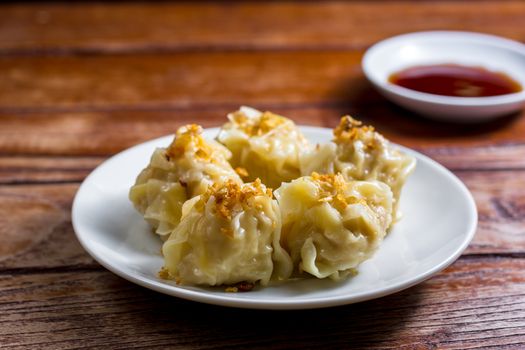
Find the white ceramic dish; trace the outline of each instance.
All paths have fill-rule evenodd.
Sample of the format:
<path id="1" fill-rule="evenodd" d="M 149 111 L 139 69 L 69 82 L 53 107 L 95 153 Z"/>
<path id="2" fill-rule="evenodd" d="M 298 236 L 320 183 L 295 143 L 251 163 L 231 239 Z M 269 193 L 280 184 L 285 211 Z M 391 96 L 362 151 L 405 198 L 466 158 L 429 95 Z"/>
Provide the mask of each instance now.
<path id="1" fill-rule="evenodd" d="M 491 70 L 505 73 L 516 80 L 525 88 L 525 45 L 517 42 L 495 36 L 477 33 L 449 31 L 436 31 L 432 32 L 421 32 L 402 35 L 387 39 L 376 44 L 367 51 L 362 62 L 363 71 L 372 84 L 387 98 L 404 107 L 431 118 L 462 122 L 473 122 L 491 119 L 517 111 L 525 105 L 525 91 L 501 96 L 483 97 L 454 97 L 442 96 L 419 92 L 401 87 L 388 82 L 388 77 L 393 73 L 412 66 L 450 63 L 471 66 L 481 66 Z"/>
<path id="2" fill-rule="evenodd" d="M 72 218 L 74 229 L 81 244 L 91 256 L 108 269 L 127 280 L 151 289 L 185 299 L 227 306 L 266 309 L 294 309 L 317 308 L 353 303 L 379 297 L 399 291 L 421 282 L 452 263 L 468 245 L 474 235 L 477 223 L 477 211 L 471 195 L 467 189 L 453 174 L 437 163 L 413 150 L 402 149 L 418 158 L 417 168 L 403 190 L 401 205 L 404 217 L 389 234 L 374 257 L 362 264 L 356 277 L 337 283 L 327 280 L 307 279 L 288 282 L 280 285 L 258 288 L 247 293 L 226 293 L 223 288 L 184 287 L 158 278 L 157 273 L 164 262 L 160 254 L 161 241 L 152 232 L 128 199 L 128 191 L 140 170 L 145 167 L 154 149 L 167 146 L 173 137 L 167 136 L 131 148 L 111 158 L 102 164 L 87 177 L 78 191 L 73 205 Z M 309 127 L 300 127 L 311 142 L 325 142 L 331 139 L 332 131 L 328 129 Z M 217 134 L 218 129 L 206 129 L 204 136 L 211 138 Z"/>

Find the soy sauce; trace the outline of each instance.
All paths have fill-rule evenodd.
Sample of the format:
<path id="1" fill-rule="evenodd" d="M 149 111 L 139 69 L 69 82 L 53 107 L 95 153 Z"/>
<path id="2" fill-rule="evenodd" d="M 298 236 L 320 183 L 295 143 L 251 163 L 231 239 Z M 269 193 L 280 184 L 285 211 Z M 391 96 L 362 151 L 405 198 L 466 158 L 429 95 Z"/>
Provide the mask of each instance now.
<path id="1" fill-rule="evenodd" d="M 417 91 L 431 94 L 460 97 L 479 97 L 496 96 L 519 92 L 523 89 L 521 85 L 513 79 L 504 73 L 491 71 L 481 67 L 473 67 L 454 64 L 441 64 L 439 65 L 414 66 L 390 75 L 389 80 L 393 84 Z"/>

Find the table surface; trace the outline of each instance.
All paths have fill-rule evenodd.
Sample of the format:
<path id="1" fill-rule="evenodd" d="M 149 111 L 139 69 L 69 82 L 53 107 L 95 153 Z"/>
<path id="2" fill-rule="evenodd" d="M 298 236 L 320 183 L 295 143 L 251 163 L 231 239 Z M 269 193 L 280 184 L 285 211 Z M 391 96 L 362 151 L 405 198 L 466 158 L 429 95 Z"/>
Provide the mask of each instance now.
<path id="1" fill-rule="evenodd" d="M 0 323 L 0 348 L 117 348 L 166 347 L 203 349 L 208 348 L 311 348 L 432 349 L 525 348 L 525 118 L 520 114 L 478 125 L 452 125 L 425 120 L 385 101 L 367 84 L 359 65 L 364 51 L 374 42 L 393 35 L 413 31 L 443 29 L 480 31 L 525 41 L 525 3 L 521 1 L 344 1 L 267 3 L 209 2 L 191 3 L 41 3 L 0 5 Z M 80 183 L 91 170 L 114 153 L 151 138 L 172 133 L 179 126 L 193 121 L 206 127 L 221 125 L 226 113 L 243 104 L 283 114 L 301 124 L 334 127 L 342 114 L 349 113 L 375 126 L 390 139 L 432 157 L 455 173 L 470 188 L 479 209 L 478 231 L 471 245 L 454 264 L 425 282 L 397 294 L 362 303 L 326 309 L 294 311 L 261 311 L 234 309 L 195 303 L 157 293 L 122 280 L 95 262 L 78 244 L 71 225 L 71 203 Z"/>

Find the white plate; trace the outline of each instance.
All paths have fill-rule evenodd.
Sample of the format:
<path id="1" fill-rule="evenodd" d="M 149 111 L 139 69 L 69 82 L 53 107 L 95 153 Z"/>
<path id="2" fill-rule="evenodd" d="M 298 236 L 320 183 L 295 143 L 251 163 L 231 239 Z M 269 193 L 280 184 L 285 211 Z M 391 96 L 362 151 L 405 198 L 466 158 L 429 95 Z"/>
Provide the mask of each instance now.
<path id="1" fill-rule="evenodd" d="M 457 64 L 469 66 L 481 66 L 494 71 L 503 72 L 516 80 L 525 88 L 525 46 L 521 43 L 496 36 L 470 32 L 448 31 L 431 31 L 405 34 L 386 39 L 369 48 L 363 58 L 362 65 L 364 73 L 376 88 L 386 97 L 406 108 L 435 119 L 462 122 L 477 122 L 503 116 L 523 108 L 525 101 L 525 90 L 507 95 L 484 97 L 456 97 L 435 95 L 412 90 L 392 84 L 387 80 L 391 74 L 412 66 L 442 64 Z"/>
<path id="2" fill-rule="evenodd" d="M 157 273 L 164 262 L 160 254 L 161 241 L 153 235 L 139 213 L 135 211 L 128 199 L 128 192 L 140 170 L 146 166 L 155 147 L 166 147 L 171 141 L 173 136 L 166 136 L 133 147 L 114 156 L 102 164 L 87 177 L 79 189 L 73 204 L 72 217 L 74 229 L 81 244 L 90 255 L 106 268 L 125 279 L 145 287 L 181 298 L 213 304 L 237 307 L 265 309 L 294 309 L 317 308 L 353 303 L 383 296 L 405 289 L 422 281 L 451 264 L 469 244 L 475 232 L 477 221 L 477 213 L 474 201 L 466 187 L 451 173 L 442 166 L 419 153 L 403 148 L 406 152 L 415 156 L 418 162 L 416 170 L 410 178 L 403 191 L 401 205 L 404 217 L 388 235 L 374 257 L 362 264 L 356 277 L 338 283 L 327 280 L 307 279 L 288 282 L 280 285 L 258 288 L 246 293 L 226 293 L 223 288 L 183 287 L 158 278 Z M 332 131 L 324 128 L 300 127 L 311 142 L 326 142 L 331 139 Z M 206 129 L 204 135 L 210 139 L 217 134 L 218 129 Z"/>

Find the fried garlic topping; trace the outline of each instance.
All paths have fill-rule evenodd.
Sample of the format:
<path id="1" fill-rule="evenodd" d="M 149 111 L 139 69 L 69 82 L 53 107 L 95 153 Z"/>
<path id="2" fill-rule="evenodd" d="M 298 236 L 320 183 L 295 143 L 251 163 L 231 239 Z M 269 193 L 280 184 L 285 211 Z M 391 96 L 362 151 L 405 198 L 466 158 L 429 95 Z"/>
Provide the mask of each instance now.
<path id="1" fill-rule="evenodd" d="M 236 167 L 234 170 L 239 176 L 244 178 L 249 176 L 249 174 L 247 170 L 245 168 L 241 167 Z"/>
<path id="2" fill-rule="evenodd" d="M 194 153 L 197 158 L 206 161 L 213 161 L 213 149 L 201 135 L 203 130 L 201 126 L 195 124 L 191 124 L 182 127 L 177 130 L 175 138 L 168 148 L 167 151 L 167 156 L 171 158 L 178 158 L 183 156 L 186 152 L 190 151 Z"/>
<path id="3" fill-rule="evenodd" d="M 375 131 L 374 127 L 370 126 L 363 126 L 361 121 L 355 119 L 348 115 L 342 117 L 339 125 L 333 131 L 335 139 L 334 140 L 335 143 L 340 143 L 351 142 L 356 140 L 360 140 L 364 142 L 369 146 L 373 146 L 375 142 L 374 140 L 377 136 L 383 138 L 377 133 Z"/>
<path id="4" fill-rule="evenodd" d="M 346 193 L 347 183 L 341 174 L 325 174 L 321 175 L 315 172 L 314 171 L 311 175 L 312 180 L 318 185 L 320 198 L 318 202 L 327 202 L 332 203 L 333 206 L 341 210 L 350 204 L 361 203 L 365 204 L 367 202 L 354 196 L 350 196 Z"/>
<path id="5" fill-rule="evenodd" d="M 266 187 L 261 183 L 260 179 L 256 179 L 253 183 L 249 183 L 241 185 L 233 181 L 229 181 L 224 184 L 215 184 L 209 187 L 207 192 L 200 197 L 199 204 L 199 208 L 203 208 L 210 198 L 214 196 L 215 202 L 215 210 L 218 216 L 230 220 L 238 212 L 254 206 L 251 201 L 252 198 L 259 196 L 265 196 L 271 199 L 273 195 L 272 190 Z"/>
<path id="6" fill-rule="evenodd" d="M 240 129 L 249 136 L 261 136 L 266 134 L 278 127 L 294 127 L 290 120 L 286 118 L 270 112 L 264 112 L 260 117 L 256 118 L 251 118 L 247 117 L 243 112 L 237 112 L 232 114 L 231 122 L 232 122 Z"/>

